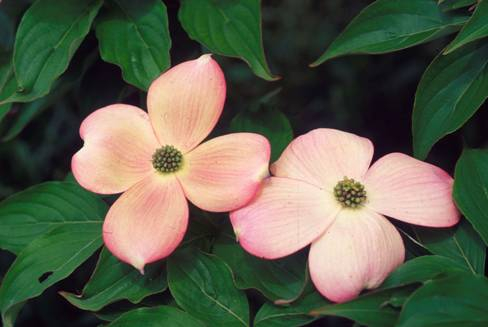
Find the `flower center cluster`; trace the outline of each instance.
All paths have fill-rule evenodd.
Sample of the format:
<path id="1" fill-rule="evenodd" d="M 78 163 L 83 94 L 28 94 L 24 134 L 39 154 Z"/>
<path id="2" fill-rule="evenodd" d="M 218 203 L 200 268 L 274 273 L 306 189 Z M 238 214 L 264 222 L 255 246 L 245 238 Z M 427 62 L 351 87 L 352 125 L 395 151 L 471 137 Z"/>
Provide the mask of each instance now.
<path id="1" fill-rule="evenodd" d="M 153 166 L 158 172 L 165 173 L 170 173 L 178 171 L 182 167 L 183 156 L 181 152 L 172 145 L 166 145 L 156 150 L 152 157 L 152 162 Z"/>
<path id="2" fill-rule="evenodd" d="M 344 179 L 338 182 L 334 189 L 334 194 L 336 198 L 341 204 L 343 207 L 352 208 L 357 208 L 361 206 L 366 200 L 366 192 L 363 185 L 351 178 L 344 177 Z"/>

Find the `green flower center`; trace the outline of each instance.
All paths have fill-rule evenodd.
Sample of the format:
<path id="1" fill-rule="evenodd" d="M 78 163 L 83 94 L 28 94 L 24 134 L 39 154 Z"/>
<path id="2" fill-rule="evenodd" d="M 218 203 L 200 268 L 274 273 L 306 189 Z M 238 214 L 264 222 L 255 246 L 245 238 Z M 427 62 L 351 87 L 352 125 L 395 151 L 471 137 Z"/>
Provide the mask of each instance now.
<path id="1" fill-rule="evenodd" d="M 163 173 L 172 173 L 177 171 L 181 168 L 183 160 L 183 156 L 181 152 L 172 145 L 166 145 L 156 150 L 152 157 L 152 165 L 158 172 Z"/>
<path id="2" fill-rule="evenodd" d="M 344 177 L 344 179 L 338 182 L 334 189 L 334 194 L 337 200 L 343 207 L 350 208 L 357 208 L 363 205 L 367 198 L 366 196 L 366 192 L 363 185 L 351 178 Z"/>

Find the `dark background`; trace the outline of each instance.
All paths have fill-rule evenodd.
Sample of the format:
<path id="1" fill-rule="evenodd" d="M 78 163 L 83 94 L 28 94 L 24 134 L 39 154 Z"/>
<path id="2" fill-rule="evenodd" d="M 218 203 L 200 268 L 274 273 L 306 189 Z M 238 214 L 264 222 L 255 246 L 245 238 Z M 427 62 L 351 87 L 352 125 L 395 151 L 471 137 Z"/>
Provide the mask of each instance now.
<path id="1" fill-rule="evenodd" d="M 219 123 L 216 134 L 228 133 L 229 121 L 239 112 L 248 108 L 258 99 L 269 92 L 282 88 L 272 103 L 288 116 L 296 136 L 318 127 L 327 127 L 345 130 L 370 138 L 375 145 L 375 159 L 391 151 L 412 154 L 411 117 L 416 87 L 426 66 L 446 44 L 450 37 L 396 53 L 377 56 L 351 56 L 327 62 L 316 68 L 309 68 L 308 64 L 318 58 L 328 45 L 357 13 L 372 1 L 362 0 L 351 1 L 331 0 L 264 0 L 262 6 L 264 47 L 272 72 L 283 77 L 277 82 L 267 82 L 255 77 L 243 61 L 215 56 L 224 69 L 228 85 L 228 95 L 223 117 Z M 92 111 L 102 106 L 116 102 L 130 103 L 144 107 L 146 94 L 122 82 L 120 69 L 99 59 L 96 39 L 92 31 L 75 56 L 68 71 L 74 71 L 91 59 L 93 63 L 71 90 L 52 105 L 38 112 L 35 119 L 12 141 L 0 143 L 0 199 L 42 181 L 64 179 L 69 172 L 71 156 L 83 145 L 77 132 L 81 121 Z M 98 321 L 91 315 L 77 310 L 56 294 L 56 288 L 80 292 L 94 262 L 93 257 L 71 277 L 29 303 L 19 317 L 19 326 L 94 326 Z M 459 132 L 445 138 L 435 146 L 428 159 L 451 173 L 464 145 L 481 148 L 488 124 L 488 114 L 483 107 L 472 120 Z M 198 57 L 204 49 L 187 37 L 177 21 L 178 1 L 165 1 L 168 7 L 172 45 L 172 65 Z M 17 23 L 29 0 L 3 0 L 0 9 Z M 14 105 L 13 110 L 0 125 L 0 136 L 6 132 L 22 109 L 22 105 Z M 0 277 L 4 274 L 14 257 L 6 252 L 0 252 Z M 332 326 L 343 325 L 343 320 L 328 319 L 315 325 Z"/>

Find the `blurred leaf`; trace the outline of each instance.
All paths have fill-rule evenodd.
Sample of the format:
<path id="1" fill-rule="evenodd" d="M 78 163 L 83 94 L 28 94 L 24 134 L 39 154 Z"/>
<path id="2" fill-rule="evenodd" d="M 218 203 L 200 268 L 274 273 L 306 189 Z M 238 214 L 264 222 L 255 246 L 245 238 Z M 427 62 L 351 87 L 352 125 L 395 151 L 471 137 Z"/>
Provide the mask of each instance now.
<path id="1" fill-rule="evenodd" d="M 0 50 L 7 51 L 11 49 L 13 43 L 14 37 L 14 28 L 12 20 L 7 14 L 0 10 Z"/>
<path id="2" fill-rule="evenodd" d="M 461 8 L 470 6 L 476 3 L 477 0 L 438 0 L 438 2 L 442 10 L 447 11 L 451 10 L 455 10 Z"/>
<path id="3" fill-rule="evenodd" d="M 416 94 L 413 115 L 413 137 L 414 153 L 417 158 L 425 159 L 433 145 L 444 136 L 457 130 L 472 116 L 483 103 L 488 96 L 488 43 L 475 42 L 447 55 L 439 54 L 426 70 L 419 84 Z"/>
<path id="4" fill-rule="evenodd" d="M 191 316 L 189 314 L 171 306 L 157 306 L 159 307 L 147 308 L 142 308 L 130 311 L 124 314 L 107 326 L 114 327 L 129 327 L 134 326 L 157 327 L 161 326 L 176 327 L 204 327 L 205 325 Z"/>
<path id="5" fill-rule="evenodd" d="M 183 27 L 191 38 L 201 43 L 211 51 L 221 55 L 240 58 L 246 62 L 257 76 L 270 81 L 278 78 L 271 73 L 265 58 L 262 39 L 261 26 L 261 9 L 259 0 L 182 0 L 178 16 Z"/>
<path id="6" fill-rule="evenodd" d="M 254 322 L 254 327 L 294 327 L 303 326 L 312 322 L 318 317 L 309 315 L 309 313 L 312 309 L 323 306 L 329 303 L 328 301 L 323 298 L 320 294 L 315 291 L 310 293 L 288 306 L 278 306 L 268 302 L 262 305 L 255 317 Z"/>
<path id="7" fill-rule="evenodd" d="M 0 104 L 8 102 L 28 102 L 45 95 L 49 92 L 53 82 L 65 71 L 72 57 L 86 35 L 89 31 L 92 22 L 102 4 L 101 0 L 84 1 L 72 0 L 59 1 L 55 0 L 37 0 L 25 13 L 17 31 L 14 49 L 13 62 L 15 69 L 15 75 L 10 76 L 8 86 L 4 87 L 0 93 Z"/>
<path id="8" fill-rule="evenodd" d="M 56 227 L 72 225 L 81 226 L 86 223 L 99 223 L 105 215 L 107 208 L 106 204 L 97 197 L 74 183 L 68 182 L 46 182 L 29 188 L 13 195 L 0 203 L 0 248 L 16 253 L 22 250 L 27 244 Z"/>
<path id="9" fill-rule="evenodd" d="M 7 103 L 7 104 L 0 105 L 0 124 L 10 110 L 12 105 L 11 103 Z"/>
<path id="10" fill-rule="evenodd" d="M 101 221 L 85 221 L 61 225 L 31 242 L 27 247 L 22 250 L 4 277 L 0 290 L 0 307 L 3 322 L 5 327 L 12 326 L 16 315 L 23 302 L 39 295 L 50 286 L 68 276 L 94 252 L 102 243 Z"/>
<path id="11" fill-rule="evenodd" d="M 488 280 L 483 276 L 466 273 L 460 273 L 453 276 L 438 280 L 430 281 L 413 293 L 404 306 L 396 326 L 401 327 L 465 326 L 484 326 L 488 325 L 488 311 L 485 304 L 488 303 Z"/>
<path id="12" fill-rule="evenodd" d="M 450 53 L 466 44 L 488 36 L 488 0 L 481 0 L 477 5 L 475 11 L 470 19 L 463 27 L 456 37 L 449 45 L 444 52 L 446 54 Z"/>
<path id="13" fill-rule="evenodd" d="M 422 243 L 431 253 L 447 257 L 461 264 L 467 271 L 471 271 L 473 274 L 478 273 L 484 273 L 485 266 L 486 250 L 485 246 L 480 238 L 468 222 L 463 221 L 455 227 L 450 229 L 444 228 L 442 229 L 438 228 L 434 229 L 430 228 L 415 227 L 415 232 L 420 243 Z"/>
<path id="14" fill-rule="evenodd" d="M 464 215 L 467 218 L 484 241 L 485 245 L 488 245 L 488 150 L 465 150 L 457 163 L 455 171 L 455 178 L 453 195 L 457 205 Z"/>
<path id="15" fill-rule="evenodd" d="M 415 283 L 422 283 L 443 274 L 448 273 L 463 271 L 466 269 L 463 265 L 453 260 L 446 257 L 434 255 L 427 255 L 425 256 L 417 257 L 406 262 L 400 266 L 388 276 L 388 278 L 384 281 L 380 287 L 380 289 L 384 289 L 408 285 Z"/>
<path id="16" fill-rule="evenodd" d="M 282 300 L 286 301 L 298 297 L 303 290 L 307 281 L 306 262 L 306 257 L 294 255 L 280 260 L 262 260 L 247 253 L 234 241 L 223 235 L 214 244 L 213 252 L 227 263 L 231 268 L 235 276 L 235 284 L 240 289 L 257 289 L 271 301 Z"/>
<path id="17" fill-rule="evenodd" d="M 466 21 L 468 17 L 456 14 L 444 13 L 433 0 L 377 0 L 359 13 L 336 39 L 332 43 L 326 51 L 312 66 L 316 66 L 330 59 L 349 54 L 380 54 L 400 50 L 426 42 L 453 32 Z"/>
<path id="18" fill-rule="evenodd" d="M 107 2 L 109 10 L 97 21 L 96 32 L 99 43 L 101 56 L 104 60 L 117 65 L 122 69 L 124 80 L 133 85 L 143 90 L 147 90 L 151 82 L 170 66 L 170 56 L 169 52 L 171 45 L 166 7 L 160 0 L 144 0 L 140 1 L 124 0 L 112 0 Z"/>
<path id="19" fill-rule="evenodd" d="M 176 253 L 169 258 L 167 263 L 169 288 L 178 305 L 193 316 L 212 326 L 249 326 L 249 307 L 245 293 L 235 288 L 231 271 L 221 258 L 203 253 L 198 250 L 190 248 Z"/>
<path id="20" fill-rule="evenodd" d="M 393 308 L 397 306 L 398 299 L 403 299 L 411 292 L 412 288 L 406 287 L 407 288 L 383 290 L 367 293 L 349 302 L 338 304 L 329 304 L 312 310 L 310 314 L 320 316 L 338 316 L 350 319 L 362 325 L 383 327 L 390 327 L 394 325 L 398 317 L 399 312 Z"/>
<path id="21" fill-rule="evenodd" d="M 282 152 L 293 139 L 293 130 L 287 117 L 279 110 L 271 108 L 266 108 L 257 112 L 243 111 L 237 114 L 232 120 L 230 124 L 230 130 L 233 132 L 251 132 L 263 135 L 268 139 L 271 145 L 271 160 L 274 161 L 278 159 Z"/>
<path id="22" fill-rule="evenodd" d="M 149 295 L 163 292 L 167 287 L 165 268 L 160 264 L 148 265 L 145 269 L 145 274 L 141 275 L 139 271 L 128 265 L 120 261 L 104 248 L 101 253 L 95 270 L 85 286 L 81 295 L 77 295 L 61 291 L 61 295 L 67 299 L 72 304 L 83 310 L 97 311 L 109 304 L 119 300 L 126 299 L 133 303 L 138 303 Z"/>

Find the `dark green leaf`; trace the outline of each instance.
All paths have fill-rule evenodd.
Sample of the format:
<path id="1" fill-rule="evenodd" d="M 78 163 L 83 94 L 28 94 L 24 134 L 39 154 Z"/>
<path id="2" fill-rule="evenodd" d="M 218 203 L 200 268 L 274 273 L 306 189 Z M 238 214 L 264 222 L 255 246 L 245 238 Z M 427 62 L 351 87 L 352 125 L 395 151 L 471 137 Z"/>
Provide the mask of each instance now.
<path id="1" fill-rule="evenodd" d="M 377 291 L 363 295 L 349 302 L 338 304 L 331 304 L 312 310 L 311 314 L 319 316 L 328 315 L 344 317 L 355 321 L 360 324 L 369 326 L 369 325 L 381 327 L 389 327 L 393 326 L 398 316 L 398 311 L 393 308 L 397 306 L 399 301 L 403 299 L 411 292 L 411 288 L 407 287 L 399 289 L 392 289 Z"/>
<path id="2" fill-rule="evenodd" d="M 447 54 L 461 47 L 466 44 L 488 36 L 488 0 L 481 0 L 477 5 L 476 9 L 469 21 L 467 22 L 459 33 L 454 40 L 450 43 L 445 52 Z"/>
<path id="3" fill-rule="evenodd" d="M 224 236 L 218 239 L 214 245 L 213 252 L 227 263 L 231 268 L 234 273 L 236 286 L 241 289 L 248 289 L 253 288 L 258 290 L 271 301 L 282 300 L 289 300 L 297 297 L 303 290 L 306 283 L 306 257 L 296 255 L 280 260 L 263 260 L 248 254 L 234 241 Z"/>
<path id="4" fill-rule="evenodd" d="M 47 182 L 32 187 L 13 195 L 0 203 L 0 247 L 12 252 L 17 253 L 33 240 L 43 234 L 56 227 L 71 225 L 80 226 L 79 223 L 99 223 L 105 215 L 107 208 L 104 202 L 94 195 L 86 191 L 76 184 L 69 182 Z"/>
<path id="5" fill-rule="evenodd" d="M 194 248 L 190 248 L 172 255 L 168 261 L 168 282 L 170 290 L 178 305 L 193 316 L 207 323 L 211 326 L 249 326 L 249 309 L 247 299 L 244 293 L 235 288 L 231 271 L 221 258 L 205 254 Z"/>
<path id="6" fill-rule="evenodd" d="M 112 0 L 107 2 L 110 7 L 97 23 L 96 32 L 99 43 L 101 56 L 104 60 L 117 65 L 121 67 L 124 80 L 143 90 L 147 90 L 151 82 L 170 66 L 170 53 L 171 41 L 168 28 L 168 21 L 166 7 L 160 0 L 144 0 L 140 1 L 124 0 Z"/>
<path id="7" fill-rule="evenodd" d="M 10 110 L 12 105 L 11 103 L 7 103 L 7 104 L 0 105 L 0 124 Z"/>
<path id="8" fill-rule="evenodd" d="M 447 55 L 441 54 L 437 56 L 424 73 L 417 89 L 413 114 L 413 143 L 415 156 L 421 159 L 425 158 L 434 144 L 444 136 L 457 130 L 472 116 L 483 103 L 488 95 L 488 43 L 475 42 Z"/>
<path id="9" fill-rule="evenodd" d="M 101 0 L 84 1 L 72 0 L 59 1 L 55 0 L 37 0 L 25 13 L 17 31 L 14 49 L 13 61 L 15 69 L 15 76 L 11 75 L 9 86 L 4 88 L 0 94 L 0 104 L 8 102 L 27 102 L 46 95 L 49 91 L 53 83 L 66 69 L 73 55 L 90 29 L 93 20 L 102 4 Z"/>
<path id="10" fill-rule="evenodd" d="M 260 308 L 255 317 L 254 324 L 255 327 L 294 327 L 303 326 L 312 322 L 317 319 L 317 317 L 309 315 L 310 310 L 329 304 L 321 295 L 316 292 L 312 292 L 288 306 L 278 306 L 267 302 Z"/>
<path id="11" fill-rule="evenodd" d="M 227 56 L 240 58 L 246 62 L 257 76 L 267 80 L 273 80 L 278 79 L 270 71 L 265 58 L 262 40 L 261 29 L 261 9 L 259 0 L 234 0 L 228 1 L 216 0 L 182 0 L 179 12 L 179 19 L 183 27 L 191 38 L 201 43 L 213 52 L 219 54 Z"/>
<path id="12" fill-rule="evenodd" d="M 380 54 L 400 50 L 420 44 L 453 32 L 466 21 L 468 17 L 443 12 L 434 0 L 377 0 L 362 11 L 333 42 L 322 56 L 311 65 L 316 66 L 335 57 L 351 54 Z"/>
<path id="13" fill-rule="evenodd" d="M 484 269 L 486 254 L 486 249 L 483 242 L 468 222 L 463 221 L 454 228 L 435 229 L 416 227 L 415 230 L 418 239 L 431 253 L 447 257 L 461 264 L 465 269 L 474 273 L 484 273 Z"/>
<path id="14" fill-rule="evenodd" d="M 176 308 L 169 306 L 157 306 L 159 307 L 146 308 L 142 308 L 130 311 L 124 314 L 107 326 L 114 327 L 131 327 L 135 326 L 156 327 L 164 326 L 173 327 L 204 327 L 205 325 L 188 314 Z"/>
<path id="15" fill-rule="evenodd" d="M 438 0 L 438 2 L 442 10 L 446 11 L 459 9 L 460 8 L 471 6 L 476 3 L 477 0 Z"/>
<path id="16" fill-rule="evenodd" d="M 1 11 L 0 12 L 0 50 L 6 51 L 10 51 L 13 43 L 14 37 L 14 29 L 12 20 L 5 12 Z"/>
<path id="17" fill-rule="evenodd" d="M 408 285 L 415 283 L 422 283 L 443 274 L 455 272 L 464 271 L 465 267 L 459 263 L 446 257 L 434 255 L 428 255 L 415 258 L 406 262 L 391 273 L 387 279 L 383 283 L 380 288 L 384 289 Z"/>
<path id="18" fill-rule="evenodd" d="M 405 304 L 396 326 L 403 327 L 420 327 L 461 326 L 465 327 L 488 326 L 488 311 L 485 304 L 488 303 L 488 280 L 483 276 L 466 273 L 461 273 L 443 279 L 431 281 L 427 283 L 412 294 Z"/>
<path id="19" fill-rule="evenodd" d="M 126 299 L 133 303 L 138 303 L 147 296 L 164 291 L 167 288 L 165 268 L 160 264 L 148 265 L 145 269 L 145 274 L 141 275 L 139 271 L 128 265 L 120 261 L 104 248 L 101 253 L 95 270 L 89 281 L 85 286 L 81 295 L 62 292 L 61 295 L 74 305 L 84 310 L 97 311 L 109 304 L 119 300 Z"/>
<path id="20" fill-rule="evenodd" d="M 269 139 L 271 146 L 271 160 L 273 161 L 277 160 L 282 152 L 293 138 L 293 130 L 287 117 L 283 113 L 276 109 L 266 109 L 256 112 L 243 111 L 237 114 L 230 123 L 230 128 L 232 132 L 251 132 L 261 134 Z"/>
<path id="21" fill-rule="evenodd" d="M 467 219 L 468 219 L 484 241 L 485 245 L 488 245 L 488 150 L 465 150 L 457 163 L 455 171 L 455 178 L 453 195 L 457 205 Z"/>
<path id="22" fill-rule="evenodd" d="M 33 241 L 19 253 L 17 258 L 4 277 L 0 290 L 0 308 L 4 326 L 12 326 L 16 315 L 23 302 L 39 295 L 50 286 L 68 276 L 96 250 L 102 243 L 101 221 L 87 221 L 62 225 L 41 236 Z"/>

